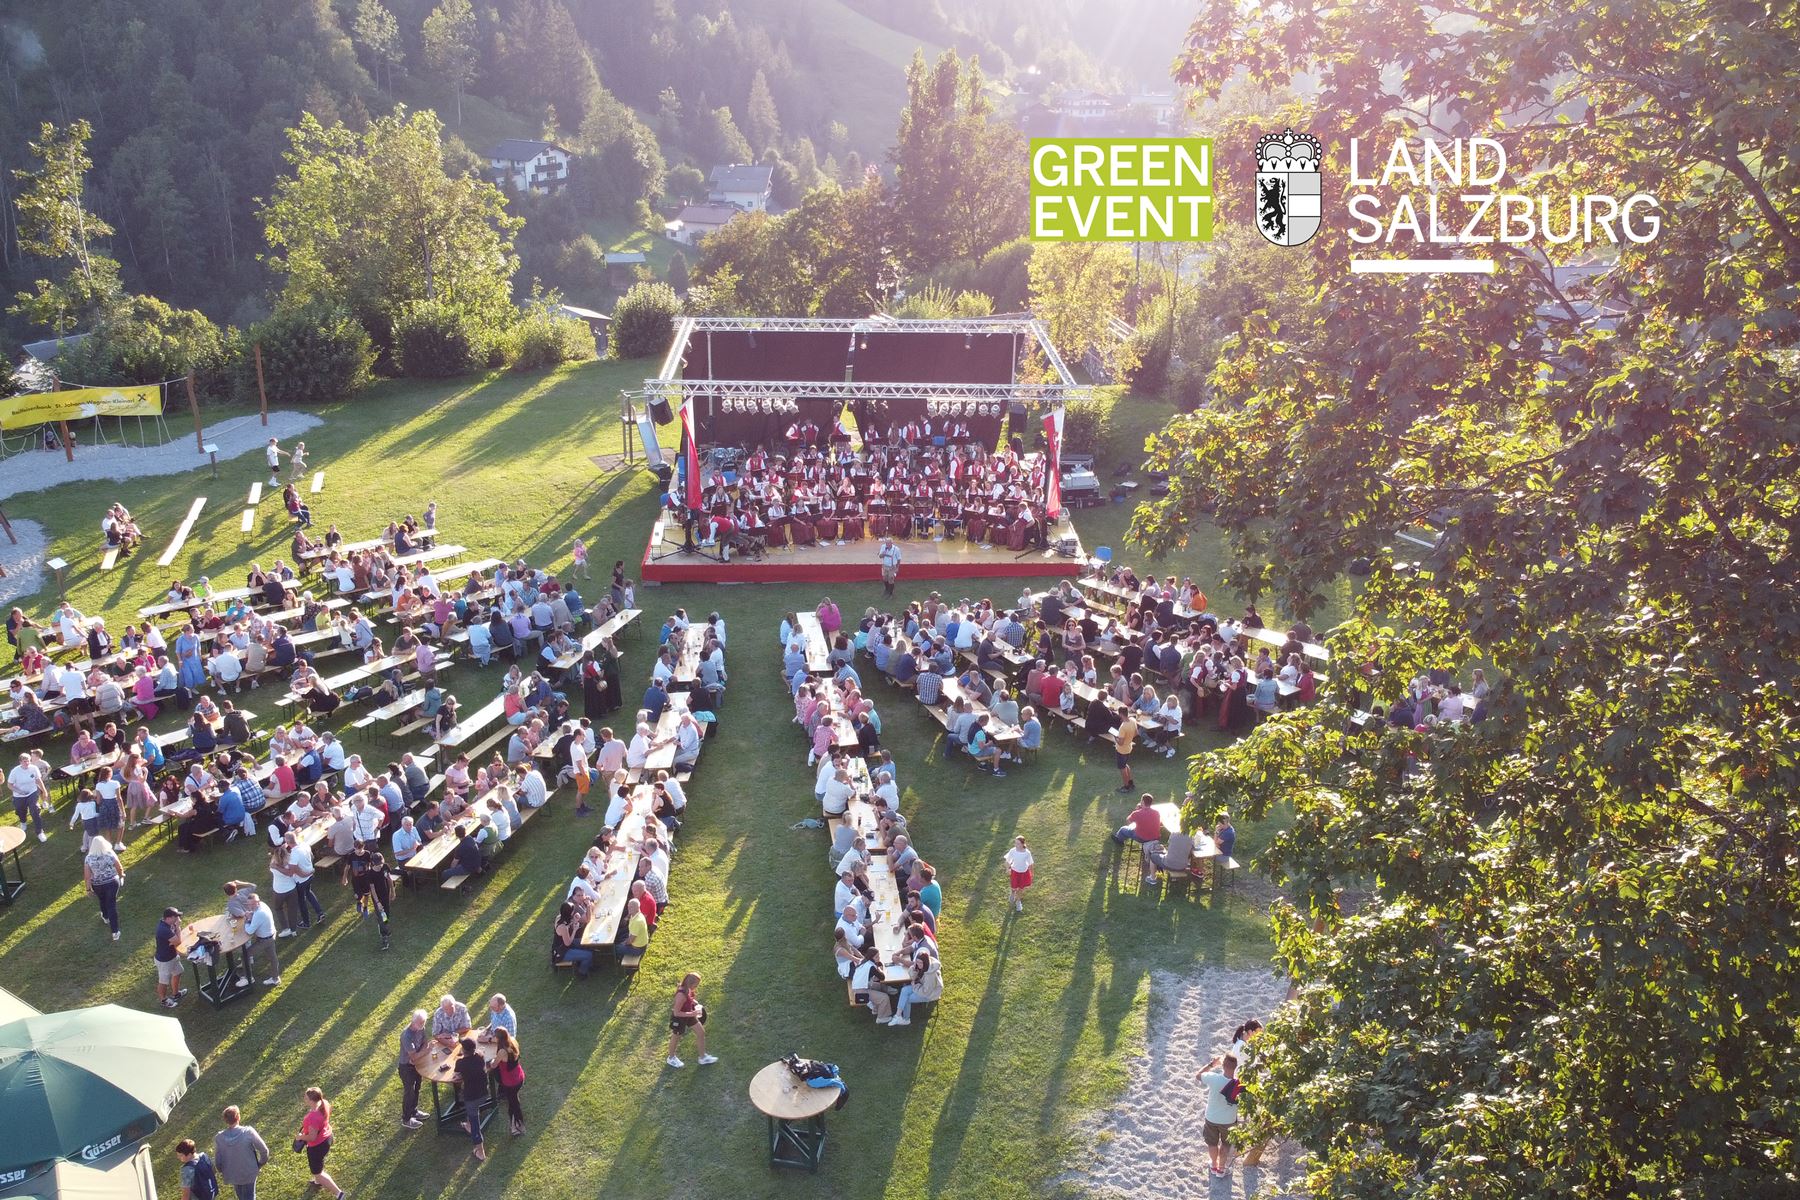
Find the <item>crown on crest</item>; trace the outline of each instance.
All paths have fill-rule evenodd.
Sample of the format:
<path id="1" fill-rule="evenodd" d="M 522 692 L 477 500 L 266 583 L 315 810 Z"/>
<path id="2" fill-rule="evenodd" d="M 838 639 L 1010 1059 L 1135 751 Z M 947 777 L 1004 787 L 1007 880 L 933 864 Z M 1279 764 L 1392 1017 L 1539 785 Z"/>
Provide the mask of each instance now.
<path id="1" fill-rule="evenodd" d="M 1280 134 L 1268 134 L 1259 139 L 1256 146 L 1258 169 L 1264 171 L 1317 171 L 1320 167 L 1323 155 L 1323 146 L 1319 139 L 1307 133 L 1296 133 L 1289 127 Z"/>

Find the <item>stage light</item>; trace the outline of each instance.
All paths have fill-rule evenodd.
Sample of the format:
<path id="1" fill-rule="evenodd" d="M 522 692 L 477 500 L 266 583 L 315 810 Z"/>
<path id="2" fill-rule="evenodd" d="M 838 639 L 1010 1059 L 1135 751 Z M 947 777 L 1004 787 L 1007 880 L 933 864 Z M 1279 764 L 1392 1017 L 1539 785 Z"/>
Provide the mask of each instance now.
<path id="1" fill-rule="evenodd" d="M 965 351 L 972 349 L 972 338 L 965 334 L 965 343 L 964 345 Z"/>

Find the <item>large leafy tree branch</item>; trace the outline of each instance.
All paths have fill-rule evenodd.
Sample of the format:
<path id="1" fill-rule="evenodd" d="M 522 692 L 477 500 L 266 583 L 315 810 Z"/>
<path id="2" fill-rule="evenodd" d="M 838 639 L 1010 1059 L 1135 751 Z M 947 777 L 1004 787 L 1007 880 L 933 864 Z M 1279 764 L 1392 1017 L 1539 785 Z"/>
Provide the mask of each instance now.
<path id="1" fill-rule="evenodd" d="M 1277 86 L 1304 72 L 1318 92 L 1282 115 L 1328 144 L 1327 229 L 1289 260 L 1313 298 L 1296 313 L 1247 312 L 1213 374 L 1216 407 L 1179 419 L 1152 440 L 1151 455 L 1173 472 L 1169 496 L 1140 510 L 1132 535 L 1153 552 L 1177 546 L 1203 518 L 1227 531 L 1239 576 L 1303 615 L 1353 562 L 1370 569 L 1348 618 L 1330 635 L 1335 665 L 1323 700 L 1194 765 L 1202 807 L 1294 812 L 1263 864 L 1296 898 L 1276 914 L 1276 952 L 1299 986 L 1272 1023 L 1246 1106 L 1252 1133 L 1285 1132 L 1311 1149 L 1315 1196 L 1755 1196 L 1794 1192 L 1799 938 L 1800 592 L 1793 551 L 1800 511 L 1800 406 L 1794 397 L 1800 174 L 1794 155 L 1800 37 L 1791 8 L 1715 3 L 1312 3 L 1260 7 L 1208 0 L 1193 26 L 1178 74 L 1208 94 L 1236 75 Z M 1559 271 L 1580 249 L 1497 247 L 1495 277 L 1352 278 L 1337 191 L 1350 137 L 1375 145 L 1417 134 L 1496 137 L 1507 147 L 1515 191 L 1657 195 L 1664 227 L 1654 243 L 1608 247 L 1598 272 Z M 1479 657 L 1499 676 L 1482 723 L 1441 730 L 1344 733 L 1352 708 L 1393 699 L 1416 672 Z M 1219 129 L 1226 178 L 1247 178 L 1258 123 Z M 1429 551 L 1395 539 L 1408 526 L 1432 530 Z M 1224 195 L 1221 222 L 1245 220 L 1244 197 Z"/>

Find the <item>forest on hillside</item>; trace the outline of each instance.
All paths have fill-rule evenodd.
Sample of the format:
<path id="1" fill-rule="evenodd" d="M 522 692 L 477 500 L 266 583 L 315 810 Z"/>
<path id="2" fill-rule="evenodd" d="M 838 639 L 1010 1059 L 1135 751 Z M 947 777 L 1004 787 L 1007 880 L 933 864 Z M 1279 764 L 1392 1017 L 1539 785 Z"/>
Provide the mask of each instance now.
<path id="1" fill-rule="evenodd" d="M 1103 74 L 1081 45 L 1094 31 L 1077 19 L 1097 6 L 1078 0 L 1038 7 L 1013 0 L 950 7 L 936 0 L 581 0 L 45 0 L 0 12 L 0 289 L 9 299 L 34 279 L 13 212 L 22 169 L 44 123 L 90 123 L 88 203 L 115 231 L 111 247 L 127 288 L 241 327 L 269 313 L 273 296 L 258 212 L 286 165 L 290 131 L 305 113 L 358 130 L 397 107 L 435 110 L 444 122 L 453 161 L 475 171 L 482 151 L 503 137 L 552 138 L 577 154 L 570 187 L 557 197 L 515 197 L 526 225 L 518 240 L 521 292 L 535 279 L 580 295 L 604 290 L 604 252 L 623 236 L 650 228 L 703 189 L 704 172 L 716 162 L 761 161 L 774 167 L 777 204 L 789 208 L 822 182 L 859 186 L 867 166 L 886 163 L 907 91 L 906 64 L 916 50 L 980 55 L 988 88 L 1003 97 L 1022 79 L 1034 87 L 1101 82 Z M 0 326 L 8 345 L 45 333 L 12 314 Z"/>

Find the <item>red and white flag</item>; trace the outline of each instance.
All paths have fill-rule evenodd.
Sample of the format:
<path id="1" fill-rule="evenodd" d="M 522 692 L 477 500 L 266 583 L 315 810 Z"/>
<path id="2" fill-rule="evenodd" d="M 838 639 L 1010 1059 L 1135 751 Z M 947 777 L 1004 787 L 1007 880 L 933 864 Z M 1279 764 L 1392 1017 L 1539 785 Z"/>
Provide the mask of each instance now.
<path id="1" fill-rule="evenodd" d="M 1045 497 L 1045 514 L 1047 520 L 1054 521 L 1061 516 L 1060 475 L 1060 458 L 1062 443 L 1064 411 L 1059 407 L 1043 417 L 1046 446 Z"/>
<path id="2" fill-rule="evenodd" d="M 685 507 L 691 511 L 702 508 L 702 488 L 693 410 L 693 402 L 690 398 L 682 404 L 679 414 L 683 438 L 682 474 L 685 495 L 681 497 Z M 676 495 L 673 486 L 670 495 Z"/>

